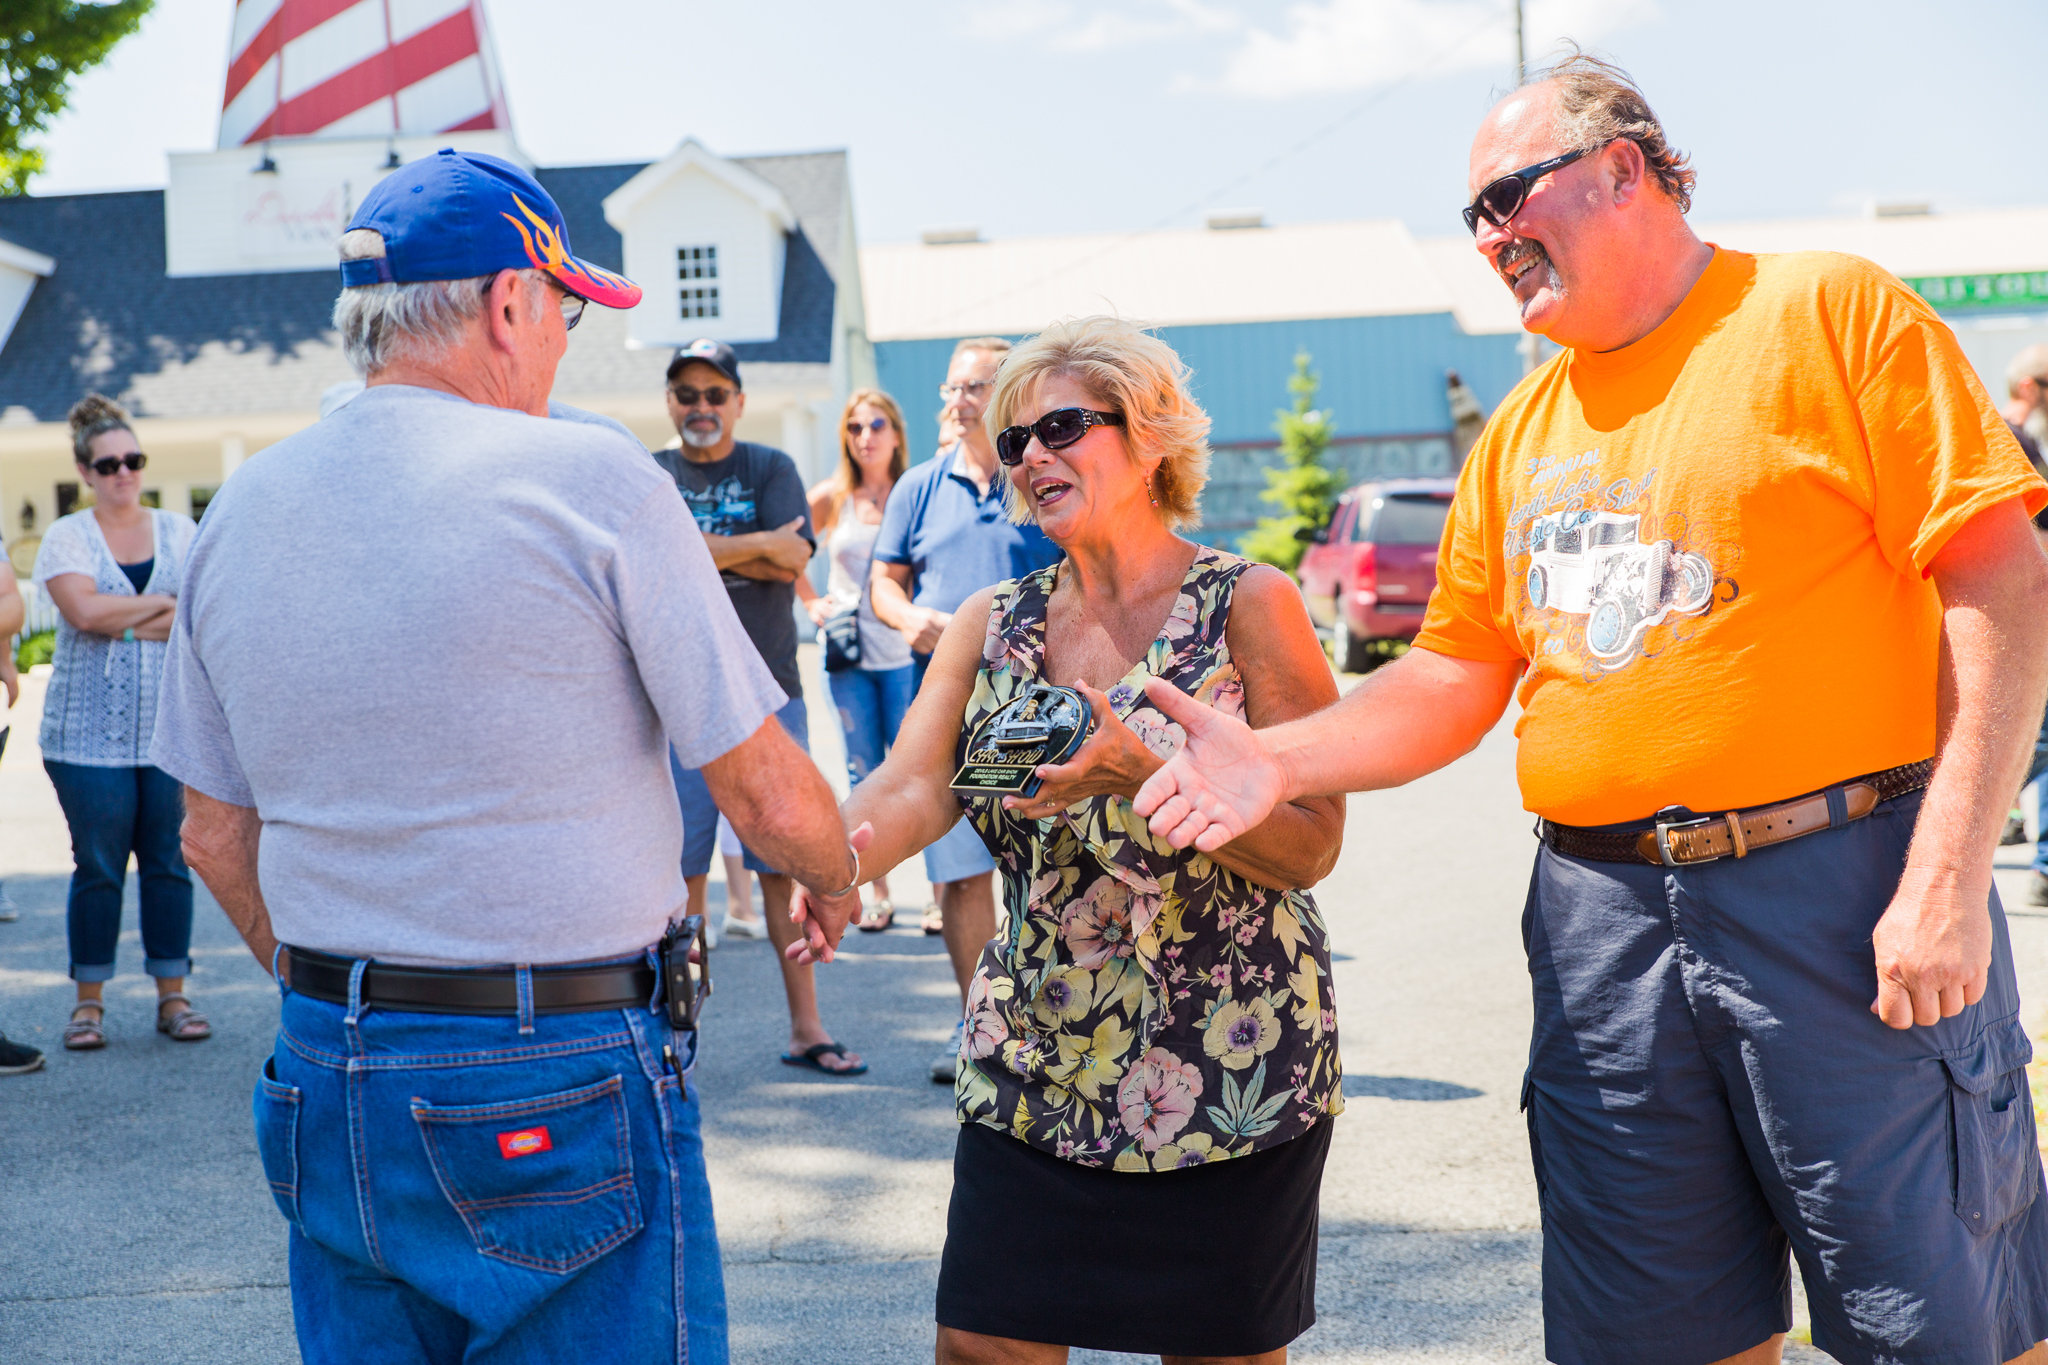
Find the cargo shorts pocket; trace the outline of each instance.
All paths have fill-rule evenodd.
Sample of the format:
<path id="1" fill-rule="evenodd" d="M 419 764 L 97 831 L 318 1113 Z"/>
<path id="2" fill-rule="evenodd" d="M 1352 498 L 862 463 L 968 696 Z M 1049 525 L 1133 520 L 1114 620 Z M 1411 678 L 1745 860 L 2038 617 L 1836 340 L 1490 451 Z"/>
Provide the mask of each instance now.
<path id="1" fill-rule="evenodd" d="M 642 1220 L 634 1183 L 629 1130 L 621 1077 L 614 1075 L 599 1083 L 571 1091 L 487 1104 L 442 1107 L 415 1097 L 410 1106 L 439 1185 L 482 1255 L 538 1271 L 566 1275 L 601 1257 L 640 1231 Z"/>
<path id="2" fill-rule="evenodd" d="M 1964 1224 L 1980 1236 L 1998 1229 L 2031 1204 L 2040 1188 L 2041 1170 L 2031 1098 L 2025 1068 L 2032 1059 L 2032 1045 L 2015 1017 L 1993 1023 L 1966 1047 L 1942 1057 L 1950 1080 L 1955 1211 Z"/>
<path id="3" fill-rule="evenodd" d="M 273 1198 L 285 1218 L 296 1226 L 301 1223 L 299 1207 L 298 1125 L 301 1108 L 301 1089 L 283 1084 L 275 1078 L 275 1058 L 266 1059 L 253 1098 L 253 1115 L 259 1158 Z"/>

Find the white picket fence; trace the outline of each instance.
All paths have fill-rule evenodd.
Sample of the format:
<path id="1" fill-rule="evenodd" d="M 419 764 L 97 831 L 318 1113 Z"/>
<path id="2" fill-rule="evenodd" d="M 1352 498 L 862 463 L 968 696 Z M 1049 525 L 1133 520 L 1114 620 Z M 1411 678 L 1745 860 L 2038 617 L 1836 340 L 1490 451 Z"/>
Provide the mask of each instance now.
<path id="1" fill-rule="evenodd" d="M 21 634 L 30 635 L 47 630 L 55 630 L 61 616 L 55 603 L 41 587 L 31 581 L 23 581 L 19 585 L 26 607 L 26 620 Z"/>

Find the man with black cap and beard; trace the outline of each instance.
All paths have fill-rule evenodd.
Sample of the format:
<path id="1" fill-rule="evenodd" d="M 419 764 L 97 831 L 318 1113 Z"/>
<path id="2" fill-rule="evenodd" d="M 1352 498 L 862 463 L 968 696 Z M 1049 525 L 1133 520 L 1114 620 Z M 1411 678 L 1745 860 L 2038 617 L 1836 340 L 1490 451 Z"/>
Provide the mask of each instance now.
<path id="1" fill-rule="evenodd" d="M 816 549 L 803 479 L 792 458 L 781 450 L 736 439 L 736 428 L 746 406 L 736 354 L 728 344 L 701 338 L 679 349 L 667 370 L 665 402 L 680 439 L 679 447 L 656 452 L 656 459 L 673 476 L 704 537 L 743 627 L 789 699 L 777 716 L 795 742 L 807 751 L 808 722 L 798 666 L 793 586 Z M 793 1027 L 783 1062 L 835 1075 L 861 1075 L 866 1063 L 833 1040 L 820 1019 L 811 967 L 780 957 L 798 932 L 788 919 L 792 879 L 747 848 L 744 865 L 761 878 L 766 926 L 781 963 Z M 709 868 L 717 837 L 718 811 L 700 772 L 673 764 L 685 828 L 683 865 L 691 914 L 703 913 Z"/>

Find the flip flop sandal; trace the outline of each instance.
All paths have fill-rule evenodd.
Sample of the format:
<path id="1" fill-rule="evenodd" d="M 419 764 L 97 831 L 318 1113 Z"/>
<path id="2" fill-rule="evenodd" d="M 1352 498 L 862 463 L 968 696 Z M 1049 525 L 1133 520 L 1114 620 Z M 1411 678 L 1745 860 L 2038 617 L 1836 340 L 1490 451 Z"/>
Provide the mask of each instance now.
<path id="1" fill-rule="evenodd" d="M 783 1064 L 811 1069 L 830 1076 L 857 1076 L 867 1072 L 868 1066 L 863 1062 L 844 1069 L 835 1069 L 824 1066 L 818 1059 L 829 1053 L 844 1058 L 846 1049 L 837 1042 L 814 1044 L 799 1056 L 787 1053 L 782 1054 L 780 1059 Z"/>
<path id="2" fill-rule="evenodd" d="M 108 1039 L 104 1026 L 104 1006 L 97 1002 L 80 1002 L 74 1008 L 62 1035 L 63 1046 L 68 1050 L 96 1050 L 106 1047 Z M 81 1020 L 80 1012 L 89 1009 L 99 1010 L 99 1017 L 89 1020 Z"/>
<path id="3" fill-rule="evenodd" d="M 158 1031 L 167 1035 L 174 1041 L 181 1042 L 201 1041 L 213 1036 L 210 1023 L 203 1014 L 189 1007 L 191 1003 L 188 996 L 179 992 L 158 996 L 159 1013 L 156 1026 Z M 188 1008 L 174 1010 L 167 1019 L 161 1012 L 162 1005 L 171 1002 L 179 1002 Z"/>
<path id="4" fill-rule="evenodd" d="M 943 934 L 943 915 L 937 904 L 928 904 L 924 911 L 922 918 L 922 932 L 928 936 Z"/>
<path id="5" fill-rule="evenodd" d="M 863 932 L 873 933 L 887 931 L 893 924 L 894 906 L 888 899 L 879 899 L 865 908 L 856 927 Z"/>

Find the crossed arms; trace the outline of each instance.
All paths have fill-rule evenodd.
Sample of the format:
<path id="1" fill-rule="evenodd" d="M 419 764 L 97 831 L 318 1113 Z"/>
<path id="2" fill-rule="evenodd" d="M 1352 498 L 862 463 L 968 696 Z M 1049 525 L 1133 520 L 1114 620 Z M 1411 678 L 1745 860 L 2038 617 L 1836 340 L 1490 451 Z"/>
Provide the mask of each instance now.
<path id="1" fill-rule="evenodd" d="M 729 536 L 704 533 L 703 539 L 718 570 L 762 581 L 792 583 L 801 576 L 814 552 L 813 544 L 798 532 L 805 519 L 800 516 L 775 529 Z"/>

